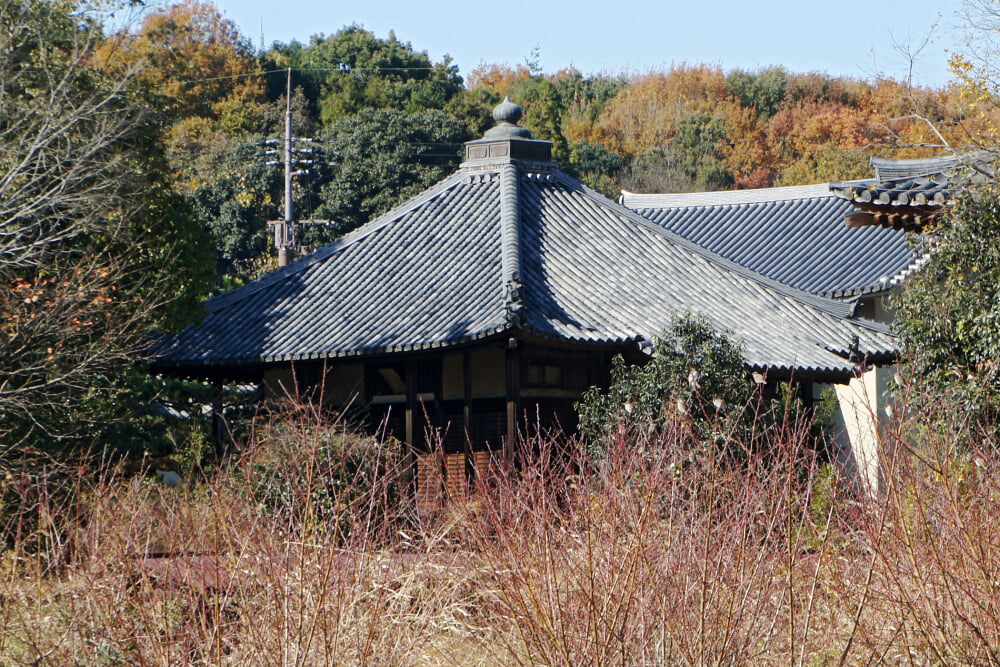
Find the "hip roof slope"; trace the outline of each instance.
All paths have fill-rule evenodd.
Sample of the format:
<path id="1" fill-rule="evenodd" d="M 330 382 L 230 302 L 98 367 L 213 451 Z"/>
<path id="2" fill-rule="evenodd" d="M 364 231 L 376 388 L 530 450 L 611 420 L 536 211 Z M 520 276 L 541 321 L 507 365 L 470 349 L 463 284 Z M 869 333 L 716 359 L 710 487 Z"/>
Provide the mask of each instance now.
<path id="1" fill-rule="evenodd" d="M 891 288 L 893 278 L 914 267 L 920 254 L 908 243 L 904 231 L 876 227 L 852 229 L 845 225 L 845 216 L 853 211 L 851 203 L 830 192 L 829 184 L 742 191 L 703 193 L 679 195 L 623 195 L 623 204 L 663 227 L 707 249 L 765 276 L 802 290 L 833 297 L 855 296 Z"/>
<path id="2" fill-rule="evenodd" d="M 848 349 L 857 335 L 862 353 L 887 354 L 894 346 L 884 327 L 848 319 L 850 306 L 780 285 L 674 235 L 624 208 L 605 205 L 605 199 L 562 174 L 551 181 L 526 179 L 524 205 L 526 264 L 529 278 L 526 282 L 528 324 L 541 332 L 584 340 L 617 335 L 623 339 L 639 334 L 648 338 L 660 333 L 669 324 L 669 315 L 685 311 L 699 312 L 743 341 L 750 365 L 790 369 L 842 371 L 849 368 Z"/>

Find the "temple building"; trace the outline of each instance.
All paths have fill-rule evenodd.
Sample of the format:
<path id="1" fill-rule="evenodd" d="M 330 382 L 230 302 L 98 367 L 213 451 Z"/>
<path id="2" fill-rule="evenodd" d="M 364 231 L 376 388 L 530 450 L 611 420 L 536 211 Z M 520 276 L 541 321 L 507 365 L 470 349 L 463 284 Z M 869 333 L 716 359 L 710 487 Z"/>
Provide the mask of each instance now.
<path id="1" fill-rule="evenodd" d="M 699 313 L 743 343 L 747 367 L 773 383 L 793 377 L 799 383 L 849 384 L 863 370 L 895 361 L 895 344 L 885 324 L 860 316 L 855 303 L 758 272 L 582 185 L 551 161 L 551 143 L 534 139 L 519 123 L 522 109 L 506 100 L 494 110 L 495 127 L 465 146 L 465 160 L 456 172 L 418 196 L 321 249 L 250 284 L 207 301 L 204 320 L 159 343 L 154 371 L 216 382 L 257 382 L 273 393 L 307 391 L 330 406 L 351 406 L 408 443 L 417 458 L 428 449 L 427 433 L 440 434 L 452 477 L 488 460 L 510 464 L 521 437 L 539 428 L 575 429 L 574 403 L 589 386 L 608 384 L 611 358 L 619 354 L 634 364 L 649 358 L 652 340 L 680 313 Z"/>

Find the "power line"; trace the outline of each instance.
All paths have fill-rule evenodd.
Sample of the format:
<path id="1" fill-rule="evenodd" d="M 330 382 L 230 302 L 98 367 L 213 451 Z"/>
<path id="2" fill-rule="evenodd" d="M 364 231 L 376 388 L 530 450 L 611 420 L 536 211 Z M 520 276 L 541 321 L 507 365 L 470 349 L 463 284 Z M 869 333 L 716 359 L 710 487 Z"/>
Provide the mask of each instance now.
<path id="1" fill-rule="evenodd" d="M 261 77 L 288 71 L 294 71 L 302 73 L 311 72 L 338 72 L 343 73 L 358 72 L 401 71 L 435 71 L 438 67 L 359 67 L 344 63 L 340 63 L 337 67 L 323 68 L 287 68 L 204 78 L 174 81 L 157 85 L 156 89 L 180 85 L 186 85 L 244 78 Z M 148 69 L 157 69 L 150 66 Z"/>

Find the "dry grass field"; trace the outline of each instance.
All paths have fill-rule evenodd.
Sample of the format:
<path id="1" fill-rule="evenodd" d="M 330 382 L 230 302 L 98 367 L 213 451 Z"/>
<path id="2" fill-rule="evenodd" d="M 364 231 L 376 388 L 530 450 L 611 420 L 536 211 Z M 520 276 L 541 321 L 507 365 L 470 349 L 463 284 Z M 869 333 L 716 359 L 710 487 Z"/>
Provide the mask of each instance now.
<path id="1" fill-rule="evenodd" d="M 0 566 L 0 663 L 42 665 L 803 665 L 1000 665 L 1000 477 L 991 441 L 971 431 L 927 438 L 912 418 L 887 424 L 885 493 L 864 499 L 819 463 L 802 425 L 788 424 L 769 435 L 769 447 L 737 456 L 695 444 L 682 422 L 655 434 L 621 429 L 600 462 L 589 460 L 580 442 L 538 438 L 513 474 L 480 474 L 472 490 L 436 511 L 418 514 L 401 489 L 397 451 L 373 438 L 354 435 L 303 408 L 259 427 L 230 465 L 169 488 L 151 477 L 117 475 L 98 466 L 9 473 L 3 483 L 6 546 Z"/>

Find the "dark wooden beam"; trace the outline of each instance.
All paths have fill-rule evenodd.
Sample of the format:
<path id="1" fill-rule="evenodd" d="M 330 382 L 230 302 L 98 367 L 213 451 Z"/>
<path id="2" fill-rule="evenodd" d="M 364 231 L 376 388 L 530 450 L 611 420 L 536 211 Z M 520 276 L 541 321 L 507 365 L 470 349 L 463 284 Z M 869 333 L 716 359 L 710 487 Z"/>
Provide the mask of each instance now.
<path id="1" fill-rule="evenodd" d="M 877 225 L 887 228 L 909 231 L 919 231 L 925 226 L 934 224 L 939 216 L 948 209 L 941 206 L 897 205 L 855 202 L 856 210 L 844 216 L 847 227 L 854 228 Z"/>
<path id="2" fill-rule="evenodd" d="M 228 441 L 224 420 L 224 385 L 222 379 L 215 379 L 212 385 L 212 439 L 214 452 L 217 459 L 222 459 L 228 451 L 227 441 Z"/>
<path id="3" fill-rule="evenodd" d="M 444 399 L 444 369 L 443 367 L 444 359 L 443 355 L 437 355 L 433 362 L 435 371 L 434 404 L 433 413 L 434 417 L 433 432 L 437 434 L 437 440 L 433 443 L 435 447 L 439 442 L 442 449 L 444 446 L 444 439 L 446 436 L 446 431 L 450 426 L 446 421 L 443 403 Z"/>
<path id="4" fill-rule="evenodd" d="M 413 359 L 407 359 L 405 363 L 404 378 L 406 392 L 405 415 L 405 423 L 404 482 L 407 488 L 415 490 L 414 482 L 415 478 L 416 417 L 417 403 L 417 365 Z"/>
<path id="5" fill-rule="evenodd" d="M 415 422 L 417 406 L 417 393 L 416 389 L 417 377 L 417 371 L 416 364 L 411 360 L 407 360 L 405 366 L 404 372 L 405 394 L 405 440 L 411 447 L 416 445 L 415 432 Z"/>
<path id="6" fill-rule="evenodd" d="M 471 365 L 472 359 L 472 355 L 469 350 L 465 350 L 462 357 L 463 371 L 463 426 L 465 433 L 466 444 L 471 450 L 472 440 L 472 370 Z"/>
<path id="7" fill-rule="evenodd" d="M 510 337 L 506 351 L 506 388 L 507 420 L 506 437 L 504 443 L 504 465 L 509 470 L 513 467 L 515 449 L 518 443 L 518 420 L 520 409 L 520 376 L 521 356 L 517 338 Z"/>

